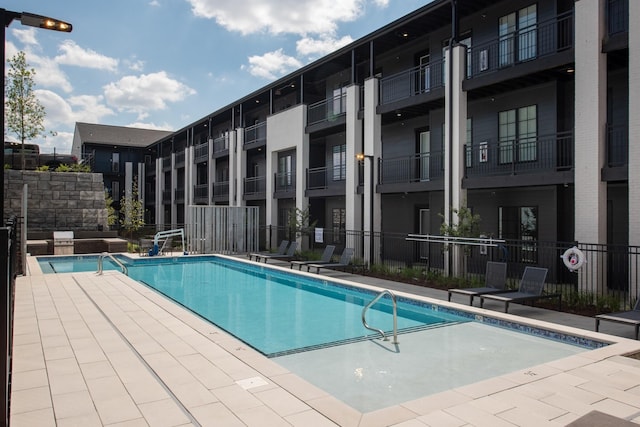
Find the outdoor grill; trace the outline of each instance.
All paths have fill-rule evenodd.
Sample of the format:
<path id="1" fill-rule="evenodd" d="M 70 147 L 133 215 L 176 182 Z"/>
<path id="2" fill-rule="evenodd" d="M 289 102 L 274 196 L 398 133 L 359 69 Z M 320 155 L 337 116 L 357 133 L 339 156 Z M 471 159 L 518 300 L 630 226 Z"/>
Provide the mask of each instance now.
<path id="1" fill-rule="evenodd" d="M 54 255 L 63 255 L 74 254 L 74 231 L 54 231 L 53 236 Z"/>

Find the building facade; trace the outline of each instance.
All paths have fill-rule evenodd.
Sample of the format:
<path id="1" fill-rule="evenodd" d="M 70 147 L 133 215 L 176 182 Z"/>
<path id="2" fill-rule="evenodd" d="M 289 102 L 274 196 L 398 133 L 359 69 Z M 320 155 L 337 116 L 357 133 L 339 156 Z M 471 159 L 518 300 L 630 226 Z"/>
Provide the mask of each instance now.
<path id="1" fill-rule="evenodd" d="M 291 208 L 306 209 L 328 235 L 326 241 L 345 245 L 345 231 L 438 234 L 443 221 L 453 225 L 457 220 L 455 211 L 466 205 L 481 218 L 481 230 L 487 235 L 508 239 L 640 245 L 640 223 L 633 221 L 640 209 L 640 102 L 629 94 L 640 92 L 640 2 L 625 0 L 561 0 L 538 2 L 527 0 L 437 0 L 363 38 L 260 89 L 144 147 L 144 173 L 145 203 L 156 223 L 170 228 L 189 222 L 189 205 L 260 206 L 261 225 L 284 226 Z M 271 237 L 270 245 L 277 245 L 280 236 Z"/>

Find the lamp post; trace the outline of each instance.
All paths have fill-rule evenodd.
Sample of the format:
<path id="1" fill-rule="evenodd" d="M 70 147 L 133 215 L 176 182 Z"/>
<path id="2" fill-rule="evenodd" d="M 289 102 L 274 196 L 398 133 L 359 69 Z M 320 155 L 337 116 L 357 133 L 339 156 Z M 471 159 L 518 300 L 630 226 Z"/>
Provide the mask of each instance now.
<path id="1" fill-rule="evenodd" d="M 356 156 L 357 160 L 362 162 L 366 159 L 368 159 L 370 164 L 370 171 L 369 175 L 370 179 L 369 198 L 369 232 L 369 267 L 373 263 L 374 253 L 374 234 L 373 236 L 374 226 L 373 218 L 374 212 L 374 191 L 375 193 L 374 184 L 374 156 L 362 153 L 358 153 Z"/>
<path id="2" fill-rule="evenodd" d="M 5 62 L 5 47 L 6 29 L 14 19 L 20 21 L 23 25 L 63 32 L 72 32 L 72 24 L 63 21 L 48 17 L 26 12 L 16 12 L 10 11 L 0 8 L 1 40 L 0 53 L 0 57 L 2 61 L 3 77 L 0 92 L 0 98 L 2 101 L 2 113 L 0 116 L 0 127 L 3 131 L 3 140 L 4 138 L 5 116 L 4 117 L 5 107 L 5 82 L 4 78 Z M 2 217 L 1 221 L 4 225 L 4 146 L 0 156 L 1 164 L 0 181 L 2 181 L 0 188 L 0 213 Z"/>

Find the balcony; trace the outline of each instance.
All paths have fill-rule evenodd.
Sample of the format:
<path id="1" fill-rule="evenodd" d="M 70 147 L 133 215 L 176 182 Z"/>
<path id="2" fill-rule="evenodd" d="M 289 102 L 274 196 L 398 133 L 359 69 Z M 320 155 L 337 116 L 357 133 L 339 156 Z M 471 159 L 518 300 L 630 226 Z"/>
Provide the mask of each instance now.
<path id="1" fill-rule="evenodd" d="M 340 117 L 344 118 L 346 111 L 346 93 L 341 93 L 341 94 L 332 98 L 326 99 L 308 106 L 308 115 L 307 124 L 308 126 L 337 121 Z"/>
<path id="2" fill-rule="evenodd" d="M 184 203 L 185 199 L 185 192 L 184 188 L 176 188 L 174 192 L 175 198 L 176 199 L 174 199 L 176 203 Z"/>
<path id="3" fill-rule="evenodd" d="M 162 158 L 162 165 L 163 171 L 171 170 L 172 166 L 172 161 L 170 156 L 168 157 L 166 157 Z"/>
<path id="4" fill-rule="evenodd" d="M 281 172 L 274 174 L 274 198 L 291 198 L 295 196 L 296 184 L 296 176 L 294 172 Z"/>
<path id="5" fill-rule="evenodd" d="M 220 181 L 213 184 L 212 191 L 212 201 L 215 202 L 225 201 L 228 202 L 229 198 L 229 188 L 230 184 L 229 181 Z"/>
<path id="6" fill-rule="evenodd" d="M 175 164 L 176 168 L 183 167 L 185 166 L 185 153 L 184 151 L 180 151 L 180 152 L 175 153 Z"/>
<path id="7" fill-rule="evenodd" d="M 384 158 L 379 161 L 379 183 L 380 192 L 415 191 L 426 191 L 442 189 L 444 173 L 443 158 L 443 152 L 422 153 L 409 156 L 391 158 Z"/>
<path id="8" fill-rule="evenodd" d="M 306 186 L 307 196 L 320 196 L 345 195 L 345 177 L 346 171 L 344 165 L 335 165 L 335 166 L 311 168 L 307 169 L 307 188 Z"/>
<path id="9" fill-rule="evenodd" d="M 252 176 L 244 179 L 243 186 L 242 188 L 245 200 L 248 199 L 252 200 L 259 199 L 264 199 L 267 192 L 267 176 Z"/>
<path id="10" fill-rule="evenodd" d="M 443 61 L 437 61 L 432 63 L 415 67 L 384 78 L 380 82 L 380 104 L 384 105 L 404 100 L 424 94 L 428 94 L 436 90 L 444 87 L 443 72 Z"/>
<path id="11" fill-rule="evenodd" d="M 193 186 L 193 199 L 196 204 L 208 204 L 208 200 L 209 188 L 208 184 L 198 184 Z"/>
<path id="12" fill-rule="evenodd" d="M 629 0 L 608 0 L 607 5 L 607 31 L 609 36 L 612 36 L 623 33 L 627 33 L 629 29 Z"/>
<path id="13" fill-rule="evenodd" d="M 266 121 L 247 127 L 244 131 L 244 147 L 251 144 L 262 145 L 266 144 L 267 136 L 267 130 Z"/>
<path id="14" fill-rule="evenodd" d="M 214 158 L 217 154 L 218 155 L 228 154 L 229 146 L 229 140 L 227 136 L 228 135 L 223 135 L 214 139 L 213 146 L 213 152 Z"/>
<path id="15" fill-rule="evenodd" d="M 499 187 L 523 185 L 529 185 L 562 184 L 573 181 L 574 153 L 574 140 L 572 131 L 556 134 L 531 138 L 495 142 L 487 141 L 471 145 L 465 145 L 465 179 L 469 188 L 483 188 L 485 184 Z M 512 177 L 507 181 L 503 180 L 506 175 Z"/>
<path id="16" fill-rule="evenodd" d="M 209 146 L 208 142 L 207 142 L 196 145 L 194 148 L 194 160 L 195 164 L 205 162 L 208 160 L 209 156 Z"/>
<path id="17" fill-rule="evenodd" d="M 607 125 L 605 160 L 605 164 L 602 171 L 602 179 L 605 181 L 619 181 L 628 179 L 629 131 L 628 123 L 618 125 Z"/>
<path id="18" fill-rule="evenodd" d="M 171 204 L 172 202 L 172 192 L 169 188 L 169 190 L 163 190 L 162 193 L 162 203 L 165 204 Z"/>
<path id="19" fill-rule="evenodd" d="M 470 48 L 469 58 L 471 63 L 469 80 L 507 69 L 530 62 L 538 58 L 549 57 L 564 51 L 569 51 L 574 45 L 574 20 L 573 11 L 569 11 L 553 18 L 522 29 L 501 37 L 496 38 L 488 42 Z M 567 61 L 571 62 L 573 58 L 563 58 L 557 63 L 552 62 L 538 65 L 544 68 L 552 68 L 560 65 Z M 527 74 L 535 70 L 526 70 Z"/>

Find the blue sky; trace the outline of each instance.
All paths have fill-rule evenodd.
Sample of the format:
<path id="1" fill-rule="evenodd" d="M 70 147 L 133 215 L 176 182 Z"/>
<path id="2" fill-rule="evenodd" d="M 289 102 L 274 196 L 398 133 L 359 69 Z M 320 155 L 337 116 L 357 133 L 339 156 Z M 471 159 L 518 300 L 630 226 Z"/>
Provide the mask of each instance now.
<path id="1" fill-rule="evenodd" d="M 11 58 L 17 51 L 24 51 L 29 65 L 36 71 L 36 95 L 46 110 L 45 129 L 56 134 L 33 141 L 41 144 L 43 152 L 70 152 L 75 122 L 83 122 L 167 130 L 176 130 L 321 57 L 425 5 L 429 0 L 89 0 L 0 0 L 0 7 L 17 12 L 29 12 L 53 17 L 72 23 L 74 30 L 69 34 L 32 28 L 15 21 L 6 29 L 6 58 Z M 6 140 L 17 140 L 14 134 L 6 133 Z"/>

